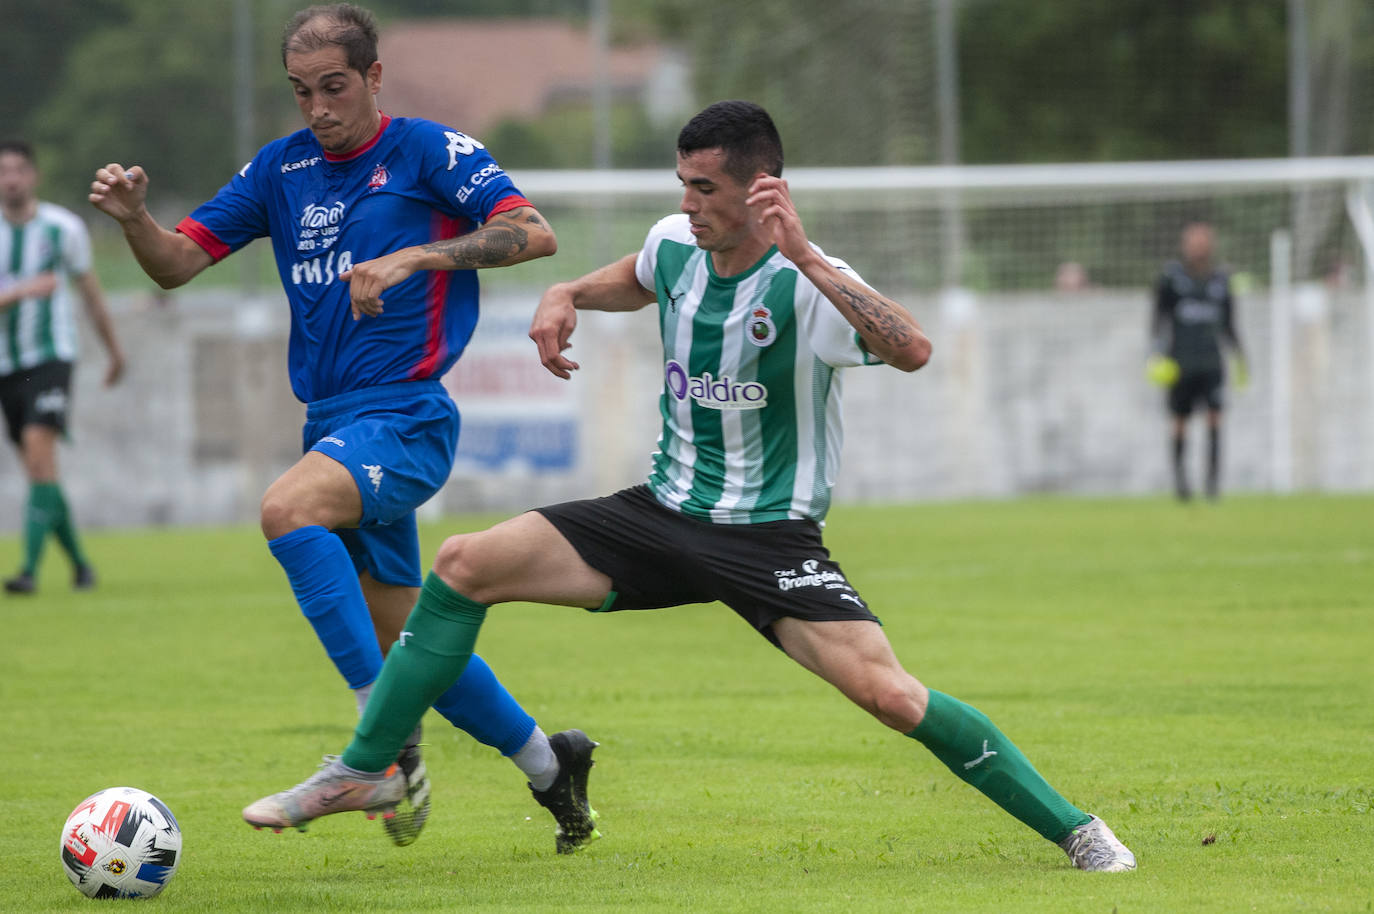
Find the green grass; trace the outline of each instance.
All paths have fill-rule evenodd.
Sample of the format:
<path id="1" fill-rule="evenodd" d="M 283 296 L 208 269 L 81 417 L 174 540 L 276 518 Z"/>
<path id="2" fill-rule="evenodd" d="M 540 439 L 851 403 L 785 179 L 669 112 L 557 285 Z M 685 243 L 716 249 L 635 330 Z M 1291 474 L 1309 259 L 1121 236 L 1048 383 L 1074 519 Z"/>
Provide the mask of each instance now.
<path id="1" fill-rule="evenodd" d="M 319 756 L 344 746 L 355 711 L 292 602 L 283 577 L 252 528 L 90 534 L 103 582 L 95 594 L 69 594 L 60 561 L 50 555 L 38 598 L 1 600 L 6 629 L 0 660 L 1 911 L 88 910 L 59 869 L 58 834 L 66 812 L 92 790 L 125 783 L 156 792 L 178 814 L 185 836 L 184 865 L 155 907 L 163 911 L 935 911 L 1368 911 L 1374 908 L 1374 498 L 1358 497 L 1231 498 L 1218 506 L 1181 507 L 1162 499 L 1036 500 L 836 509 L 827 535 L 832 549 L 875 609 L 909 670 L 988 712 L 1070 799 L 1106 818 L 1140 858 L 1135 874 L 1093 875 L 1071 870 L 1062 854 L 955 779 L 916 743 L 886 731 L 775 651 L 720 605 L 601 617 L 567 609 L 515 606 L 493 610 L 480 649 L 547 731 L 579 725 L 602 742 L 591 786 L 606 838 L 574 858 L 553 855 L 552 827 L 511 766 L 433 717 L 427 722 L 436 811 L 417 845 L 399 850 L 359 814 L 322 819 L 306 834 L 255 833 L 238 819 L 243 804 L 310 774 Z M 425 530 L 427 556 L 447 532 L 478 527 L 491 518 L 455 518 Z"/>

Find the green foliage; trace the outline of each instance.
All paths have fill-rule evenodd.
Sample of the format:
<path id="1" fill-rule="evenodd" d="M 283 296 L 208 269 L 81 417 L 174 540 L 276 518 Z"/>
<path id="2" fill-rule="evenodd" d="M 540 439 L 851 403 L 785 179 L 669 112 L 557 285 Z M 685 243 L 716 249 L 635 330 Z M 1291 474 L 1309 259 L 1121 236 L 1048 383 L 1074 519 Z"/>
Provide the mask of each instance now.
<path id="1" fill-rule="evenodd" d="M 82 209 L 94 169 L 110 161 L 143 165 L 151 175 L 153 204 L 176 207 L 178 201 L 197 201 L 209 196 L 242 165 L 235 150 L 234 117 L 233 3 L 226 0 L 169 7 L 160 0 L 126 0 L 121 5 L 128 18 L 122 25 L 82 32 L 69 49 L 59 82 L 41 107 L 32 111 L 27 122 L 44 155 L 44 196 Z M 276 54 L 281 22 L 258 19 L 253 54 L 260 131 L 270 130 L 280 119 L 283 106 L 293 111 Z"/>
<path id="2" fill-rule="evenodd" d="M 933 137 L 929 130 L 928 86 L 933 68 L 927 4 L 866 0 L 837 5 L 819 0 L 758 0 L 744 5 L 731 0 L 673 0 L 665 5 L 673 10 L 692 49 L 696 90 L 703 104 L 727 98 L 746 98 L 768 108 L 785 140 L 789 165 L 918 164 L 934 159 Z"/>
<path id="3" fill-rule="evenodd" d="M 0 83 L 6 88 L 0 94 L 0 135 L 7 137 L 27 135 L 29 118 L 33 111 L 41 109 L 58 84 L 55 77 L 63 68 L 75 42 L 90 31 L 121 27 L 127 20 L 126 4 L 121 0 L 6 0 L 2 12 L 7 38 L 0 59 Z"/>
<path id="4" fill-rule="evenodd" d="M 534 168 L 575 169 L 591 168 L 594 164 L 595 126 L 593 113 L 589 104 L 570 104 L 557 107 L 536 120 L 504 120 L 486 132 L 482 140 L 506 169 Z M 671 169 L 679 124 L 653 125 L 639 104 L 617 104 L 611 111 L 612 167 Z"/>
<path id="5" fill-rule="evenodd" d="M 553 854 L 552 825 L 510 764 L 429 716 L 426 755 L 435 786 L 435 811 L 420 841 L 405 850 L 389 846 L 378 824 L 355 814 L 320 820 L 305 834 L 253 833 L 238 817 L 246 802 L 299 780 L 348 739 L 354 703 L 323 656 L 255 529 L 122 532 L 87 537 L 103 581 L 95 593 L 71 594 L 59 559 L 49 557 L 36 598 L 8 600 L 5 675 L 0 678 L 0 792 L 9 825 L 0 835 L 8 872 L 0 912 L 90 911 L 60 872 L 57 835 L 62 818 L 88 792 L 122 783 L 153 790 L 173 808 L 185 833 L 184 866 L 155 905 L 162 912 L 591 911 L 965 911 L 969 912 L 1369 910 L 1374 863 L 1374 746 L 1369 646 L 1374 639 L 1374 562 L 1367 526 L 1374 499 L 1366 497 L 1232 497 L 1216 507 L 1152 499 L 1052 499 L 836 508 L 826 533 L 830 547 L 881 617 L 898 654 L 917 676 L 985 710 L 1071 800 L 1105 817 L 1140 858 L 1138 873 L 1103 877 L 1072 871 L 1062 855 L 958 781 L 915 743 L 887 731 L 785 658 L 720 605 L 602 616 L 552 606 L 493 608 L 479 649 L 547 731 L 578 725 L 602 742 L 590 787 L 605 838 L 571 859 Z M 423 529 L 423 555 L 433 555 L 443 534 L 483 527 L 500 518 L 464 516 Z"/>
<path id="6" fill-rule="evenodd" d="M 1283 156 L 1287 154 L 1287 38 L 1284 3 L 1248 0 L 1217 0 L 1206 4 L 1183 0 L 1063 0 L 1054 4 L 1028 4 L 1012 0 L 978 0 L 960 5 L 960 76 L 963 160 L 974 163 Z"/>

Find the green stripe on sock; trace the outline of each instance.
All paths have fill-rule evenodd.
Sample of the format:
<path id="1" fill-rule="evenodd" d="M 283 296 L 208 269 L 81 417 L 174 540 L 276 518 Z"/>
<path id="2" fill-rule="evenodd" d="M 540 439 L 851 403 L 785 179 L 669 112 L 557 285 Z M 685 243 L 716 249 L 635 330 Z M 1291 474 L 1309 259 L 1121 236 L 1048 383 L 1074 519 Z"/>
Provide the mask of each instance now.
<path id="1" fill-rule="evenodd" d="M 1074 828 L 1090 821 L 1090 817 L 1070 803 L 1051 787 L 1020 751 L 982 712 L 948 695 L 930 689 L 928 706 L 921 724 L 906 735 L 922 743 L 958 777 L 976 788 L 1003 809 L 1047 839 L 1057 843 L 1069 835 Z"/>
<path id="2" fill-rule="evenodd" d="M 341 757 L 345 765 L 363 772 L 383 771 L 395 761 L 411 732 L 437 698 L 458 680 L 471 656 L 488 607 L 458 594 L 434 573 L 430 573 L 395 645 L 390 649 L 351 742 Z"/>
<path id="3" fill-rule="evenodd" d="M 24 533 L 24 551 L 23 572 L 32 575 L 36 575 L 48 533 L 52 530 L 57 519 L 57 512 L 60 501 L 60 493 L 55 485 L 50 483 L 34 483 L 30 485 L 25 514 Z"/>
<path id="4" fill-rule="evenodd" d="M 73 518 L 60 485 L 52 482 L 52 501 L 54 513 L 52 528 L 53 533 L 76 567 L 87 565 L 88 561 L 81 546 Z"/>

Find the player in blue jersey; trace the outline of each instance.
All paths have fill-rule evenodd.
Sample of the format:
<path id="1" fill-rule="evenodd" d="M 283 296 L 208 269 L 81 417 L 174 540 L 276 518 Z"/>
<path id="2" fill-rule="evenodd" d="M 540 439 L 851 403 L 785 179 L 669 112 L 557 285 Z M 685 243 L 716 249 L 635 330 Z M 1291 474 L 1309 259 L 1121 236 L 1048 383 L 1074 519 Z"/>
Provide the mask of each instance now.
<path id="1" fill-rule="evenodd" d="M 383 662 L 383 647 L 395 642 L 422 583 L 415 510 L 448 480 L 459 430 L 459 412 L 438 380 L 464 351 L 478 319 L 478 268 L 504 267 L 555 253 L 555 234 L 479 141 L 428 120 L 389 117 L 376 106 L 382 75 L 372 14 L 348 3 L 303 9 L 285 26 L 282 61 L 307 128 L 266 145 L 213 197 L 168 231 L 145 208 L 149 177 L 142 168 L 111 163 L 97 171 L 89 200 L 119 223 L 139 264 L 164 289 L 179 286 L 257 237 L 270 237 L 292 316 L 288 365 L 294 393 L 308 405 L 302 459 L 272 484 L 262 499 L 261 522 L 269 547 L 286 572 L 299 605 L 363 709 Z M 511 758 L 527 776 L 535 796 L 557 819 L 560 852 L 596 836 L 584 791 L 594 743 L 576 729 L 547 737 L 481 662 L 473 676 L 464 675 L 434 706 L 448 720 Z M 397 760 L 408 781 L 408 805 L 384 823 L 396 844 L 413 842 L 429 810 L 429 783 L 418 751 L 418 726 Z M 288 809 L 252 824 L 277 828 L 296 824 Z"/>

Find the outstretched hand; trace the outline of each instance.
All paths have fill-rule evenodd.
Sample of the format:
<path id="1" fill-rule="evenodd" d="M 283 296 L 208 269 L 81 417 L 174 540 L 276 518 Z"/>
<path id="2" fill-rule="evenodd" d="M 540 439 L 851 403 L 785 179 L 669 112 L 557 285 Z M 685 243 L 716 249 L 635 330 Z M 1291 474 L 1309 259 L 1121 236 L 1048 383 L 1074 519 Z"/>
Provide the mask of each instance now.
<path id="1" fill-rule="evenodd" d="M 139 216 L 145 209 L 148 185 L 148 176 L 141 166 L 134 165 L 127 168 L 117 163 L 111 163 L 97 170 L 88 199 L 95 207 L 120 222 L 126 222 Z"/>

